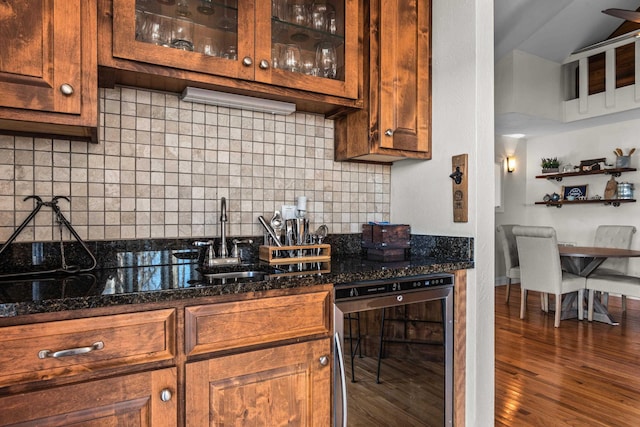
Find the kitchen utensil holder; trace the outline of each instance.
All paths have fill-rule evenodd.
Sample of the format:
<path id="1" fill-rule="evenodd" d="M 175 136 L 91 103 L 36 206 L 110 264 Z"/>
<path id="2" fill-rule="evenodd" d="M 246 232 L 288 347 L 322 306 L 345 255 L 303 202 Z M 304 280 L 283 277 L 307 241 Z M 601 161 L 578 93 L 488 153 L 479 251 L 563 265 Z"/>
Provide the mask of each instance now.
<path id="1" fill-rule="evenodd" d="M 308 245 L 296 245 L 277 247 L 279 246 L 269 246 L 261 245 L 259 248 L 259 259 L 267 262 L 271 264 L 288 264 L 310 262 L 317 262 L 330 261 L 331 257 L 331 246 L 328 244 L 310 244 Z M 295 254 L 295 256 L 290 256 L 290 254 Z"/>

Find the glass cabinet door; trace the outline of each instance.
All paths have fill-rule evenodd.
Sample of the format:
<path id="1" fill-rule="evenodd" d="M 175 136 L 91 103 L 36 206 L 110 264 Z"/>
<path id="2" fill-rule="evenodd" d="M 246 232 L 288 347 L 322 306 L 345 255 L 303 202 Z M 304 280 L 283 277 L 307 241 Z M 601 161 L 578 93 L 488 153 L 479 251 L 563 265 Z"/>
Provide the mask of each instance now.
<path id="1" fill-rule="evenodd" d="M 267 57 L 271 64 L 272 72 L 267 74 L 256 72 L 256 80 L 269 80 L 270 83 L 330 94 L 355 98 L 358 73 L 357 66 L 357 2 L 348 0 L 272 0 L 264 6 L 258 6 L 257 16 L 266 15 L 270 17 L 259 21 L 270 23 L 270 39 L 256 41 L 257 57 Z M 347 26 L 347 16 L 351 17 L 353 25 Z M 271 10 L 265 10 L 270 2 Z"/>
<path id="2" fill-rule="evenodd" d="M 357 0 L 113 0 L 113 56 L 182 70 L 260 82 L 283 87 L 273 89 L 278 94 L 290 88 L 357 99 L 358 11 Z"/>
<path id="3" fill-rule="evenodd" d="M 246 79 L 253 79 L 253 68 L 242 66 L 237 54 L 241 50 L 253 49 L 253 25 L 247 26 L 244 22 L 253 22 L 254 16 L 253 5 L 249 8 L 238 7 L 238 0 L 114 0 L 113 55 L 118 57 L 186 70 Z"/>

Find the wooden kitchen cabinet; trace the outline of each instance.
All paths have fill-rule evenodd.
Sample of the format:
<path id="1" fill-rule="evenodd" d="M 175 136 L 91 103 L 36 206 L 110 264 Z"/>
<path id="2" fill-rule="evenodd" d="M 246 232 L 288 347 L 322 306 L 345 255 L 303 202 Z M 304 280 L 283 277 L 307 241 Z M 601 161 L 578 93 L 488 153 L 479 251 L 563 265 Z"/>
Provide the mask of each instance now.
<path id="1" fill-rule="evenodd" d="M 364 66 L 363 94 L 365 108 L 340 118 L 336 121 L 335 150 L 335 160 L 350 160 L 372 162 L 391 162 L 407 158 L 430 159 L 432 155 L 431 148 L 431 1 L 385 0 L 373 0 L 363 3 L 362 8 L 364 50 L 368 53 Z"/>
<path id="2" fill-rule="evenodd" d="M 176 368 L 166 368 L 158 370 L 134 374 L 12 395 L 0 398 L 0 425 L 51 426 L 75 425 L 96 426 L 124 426 L 173 427 L 177 425 L 177 392 Z"/>
<path id="3" fill-rule="evenodd" d="M 176 354 L 176 310 L 171 308 L 156 310 L 30 323 L 7 326 L 0 329 L 0 425 L 115 425 L 138 426 L 176 426 L 178 417 L 178 393 L 177 370 L 174 366 Z"/>
<path id="4" fill-rule="evenodd" d="M 290 425 L 331 426 L 331 323 L 330 318 L 332 286 L 327 284 L 305 292 L 241 301 L 185 307 L 185 353 L 194 358 L 210 353 L 209 359 L 187 363 L 185 384 L 186 394 L 186 426 L 219 425 Z"/>
<path id="5" fill-rule="evenodd" d="M 310 24 L 296 24 L 272 15 L 272 1 L 238 0 L 180 0 L 173 2 L 142 0 L 99 0 L 99 61 L 102 86 L 109 86 L 117 83 L 180 92 L 187 86 L 193 86 L 273 99 L 295 102 L 301 110 L 331 114 L 344 109 L 358 108 L 363 104 L 358 98 L 358 70 L 362 59 L 358 49 L 358 0 L 327 0 L 328 8 L 334 11 L 336 26 L 319 29 L 310 28 Z M 317 46 L 323 42 L 331 45 L 335 51 L 335 68 L 320 76 L 315 64 Z M 299 48 L 299 62 L 285 67 L 285 53 L 287 44 Z M 187 29 L 184 37 L 176 35 L 178 27 Z"/>
<path id="6" fill-rule="evenodd" d="M 66 377 L 83 374 L 89 371 L 96 373 L 110 369 L 123 368 L 163 361 L 171 363 L 176 354 L 175 332 L 176 322 L 176 314 L 174 308 L 136 313 L 120 314 L 10 326 L 0 329 L 0 388 L 19 383 L 31 383 L 46 379 Z"/>
<path id="7" fill-rule="evenodd" d="M 0 319 L 0 421 L 0 425 L 118 425 L 147 426 L 221 425 L 225 422 L 234 423 L 251 418 L 259 425 L 330 425 L 332 371 L 331 324 L 332 284 L 291 289 L 208 297 L 117 307 L 110 307 Z"/>
<path id="8" fill-rule="evenodd" d="M 5 1 L 0 9 L 0 19 L 2 23 L 2 39 L 0 50 L 0 132 L 33 134 L 42 133 L 87 139 L 97 142 L 98 111 L 97 68 L 97 14 L 95 1 L 74 0 L 60 1 L 48 0 L 26 1 Z"/>
<path id="9" fill-rule="evenodd" d="M 201 361 L 186 364 L 186 426 L 221 425 L 263 425 L 267 426 L 286 425 L 331 426 L 331 339 L 321 339 L 307 342 L 276 347 Z"/>

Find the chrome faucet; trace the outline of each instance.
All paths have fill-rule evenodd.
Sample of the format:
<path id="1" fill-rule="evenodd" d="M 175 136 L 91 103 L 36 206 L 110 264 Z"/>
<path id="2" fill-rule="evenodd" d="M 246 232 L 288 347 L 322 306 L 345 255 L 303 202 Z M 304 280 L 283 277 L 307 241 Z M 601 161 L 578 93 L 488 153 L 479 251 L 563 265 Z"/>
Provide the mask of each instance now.
<path id="1" fill-rule="evenodd" d="M 228 222 L 226 204 L 226 198 L 222 196 L 221 201 L 220 228 L 220 242 L 218 248 L 218 257 L 215 256 L 214 245 L 214 240 L 192 242 L 195 246 L 207 246 L 208 248 L 203 262 L 206 267 L 213 267 L 223 265 L 234 265 L 240 263 L 239 251 L 237 245 L 241 243 L 252 243 L 252 240 L 244 241 L 240 241 L 234 240 L 234 249 L 230 258 L 229 256 L 226 238 L 226 223 Z"/>
<path id="2" fill-rule="evenodd" d="M 221 239 L 218 253 L 220 258 L 227 258 L 228 254 L 227 246 L 226 241 L 226 222 L 228 221 L 227 217 L 226 208 L 226 198 L 222 196 L 221 201 L 221 212 L 220 219 Z"/>

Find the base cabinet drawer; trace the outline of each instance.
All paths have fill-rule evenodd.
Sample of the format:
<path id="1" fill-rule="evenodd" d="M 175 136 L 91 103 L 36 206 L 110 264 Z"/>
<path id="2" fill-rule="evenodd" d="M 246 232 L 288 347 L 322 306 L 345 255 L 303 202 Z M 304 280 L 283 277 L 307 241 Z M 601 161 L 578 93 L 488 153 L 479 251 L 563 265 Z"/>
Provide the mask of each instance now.
<path id="1" fill-rule="evenodd" d="M 0 331 L 0 387 L 14 384 L 41 380 L 61 376 L 69 376 L 79 373 L 104 369 L 135 365 L 173 359 L 176 351 L 175 337 L 176 321 L 176 309 L 164 309 L 152 311 L 114 315 L 4 327 Z"/>
<path id="2" fill-rule="evenodd" d="M 185 349 L 187 356 L 252 346 L 297 338 L 323 334 L 327 335 L 331 329 L 329 317 L 331 297 L 330 290 L 308 293 L 234 302 L 186 307 L 185 312 Z"/>
<path id="3" fill-rule="evenodd" d="M 177 408 L 178 397 L 177 392 L 176 368 L 167 368 L 158 370 L 65 386 L 0 398 L 0 426 L 14 425 L 27 426 L 123 426 L 174 427 L 178 425 Z"/>
<path id="4" fill-rule="evenodd" d="M 188 363 L 186 369 L 186 426 L 234 426 L 243 425 L 276 426 L 288 425 L 325 427 L 331 425 L 331 339 L 319 339 L 318 340 L 214 358 L 205 361 Z"/>

